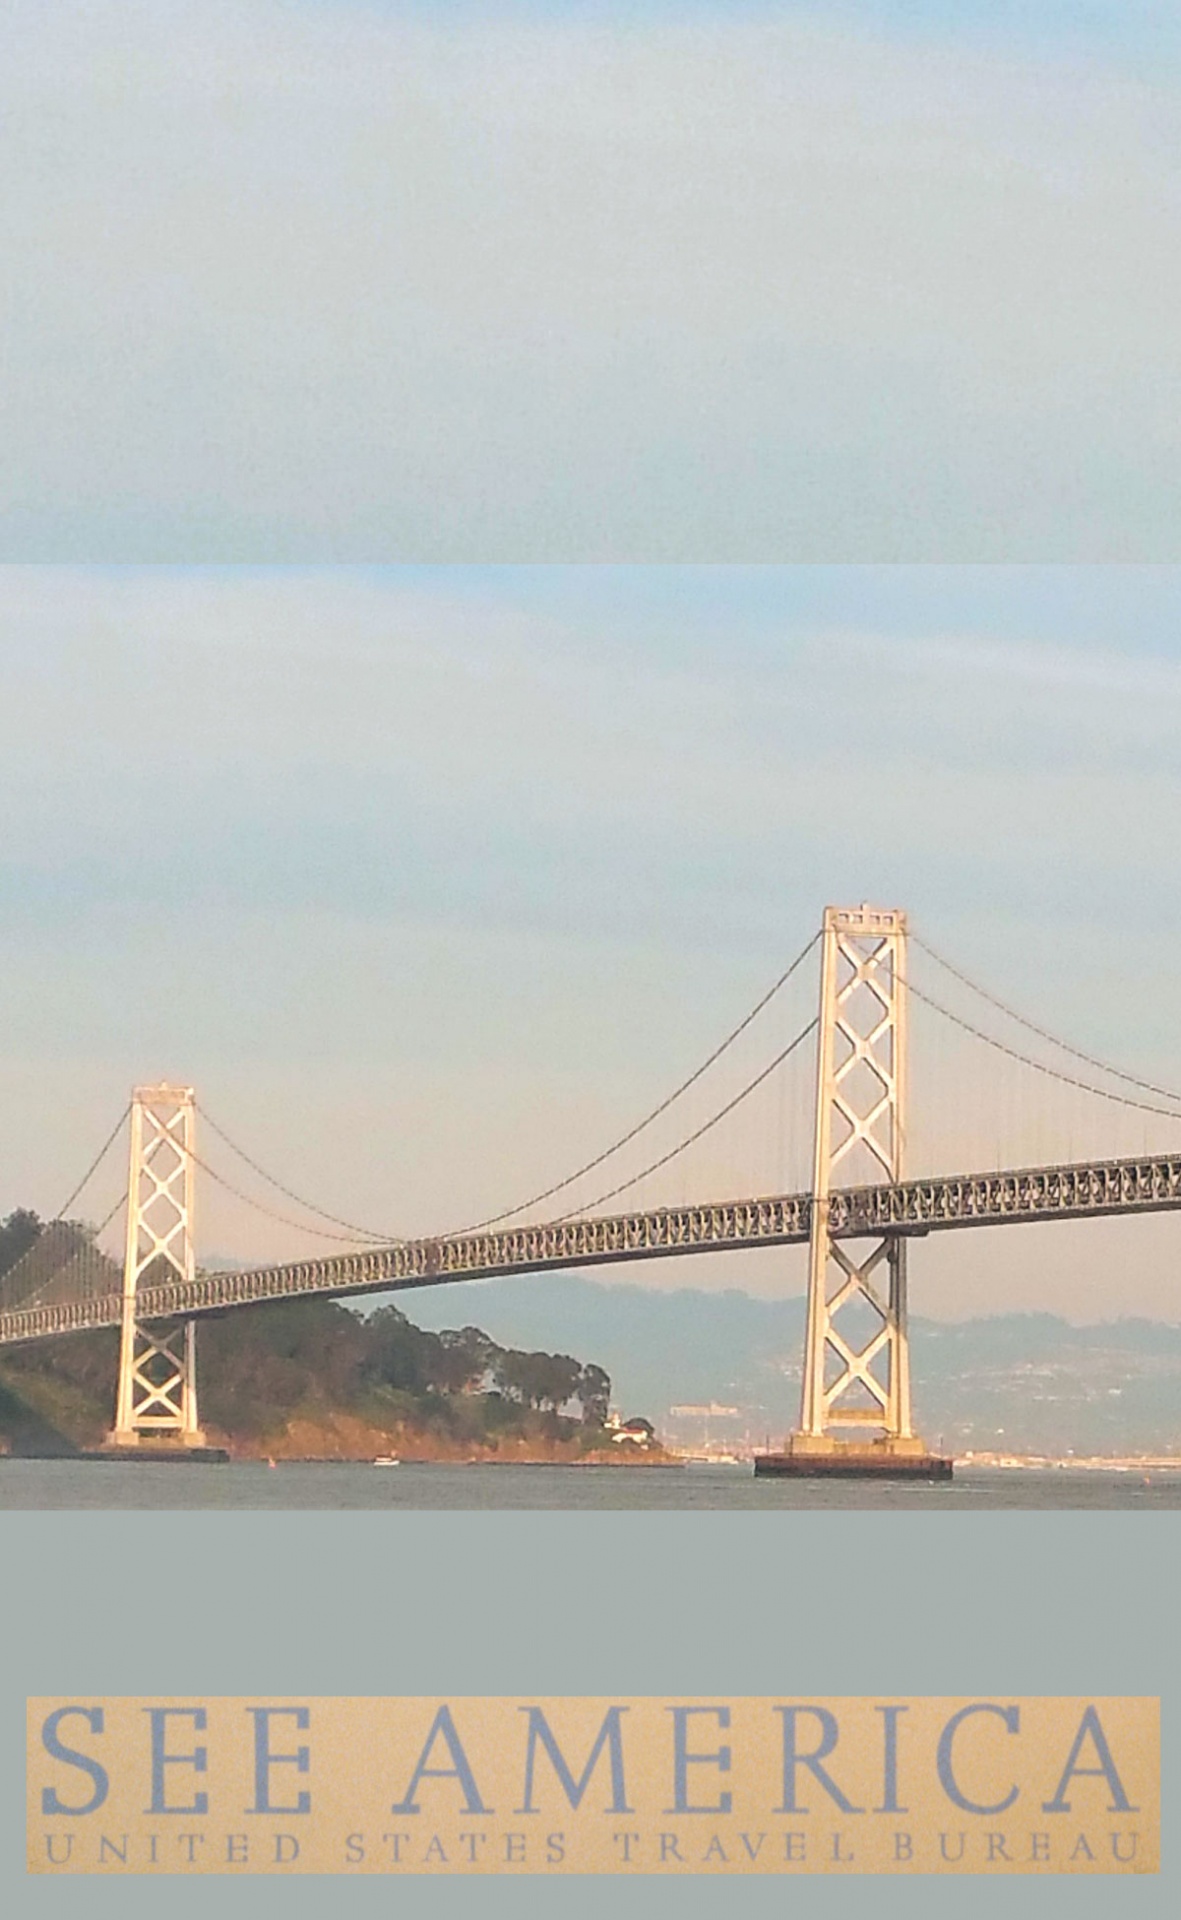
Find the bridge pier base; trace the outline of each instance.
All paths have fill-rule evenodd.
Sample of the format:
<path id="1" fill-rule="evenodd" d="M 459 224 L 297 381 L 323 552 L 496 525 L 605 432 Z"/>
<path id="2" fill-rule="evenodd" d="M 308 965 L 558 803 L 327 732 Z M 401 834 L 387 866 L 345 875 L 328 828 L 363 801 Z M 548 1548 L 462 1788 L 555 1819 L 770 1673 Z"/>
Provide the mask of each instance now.
<path id="1" fill-rule="evenodd" d="M 797 1434 L 791 1436 L 785 1453 L 758 1455 L 753 1462 L 756 1476 L 811 1478 L 842 1478 L 942 1480 L 953 1478 L 953 1459 L 932 1452 L 919 1436 L 885 1436 L 869 1443 Z"/>
<path id="2" fill-rule="evenodd" d="M 112 1434 L 99 1450 L 77 1457 L 106 1461 L 133 1461 L 138 1464 L 150 1464 L 183 1462 L 192 1463 L 224 1463 L 230 1460 L 228 1449 L 204 1444 L 182 1444 L 166 1445 L 157 1440 L 137 1437 L 134 1444 L 123 1444 L 121 1439 Z"/>

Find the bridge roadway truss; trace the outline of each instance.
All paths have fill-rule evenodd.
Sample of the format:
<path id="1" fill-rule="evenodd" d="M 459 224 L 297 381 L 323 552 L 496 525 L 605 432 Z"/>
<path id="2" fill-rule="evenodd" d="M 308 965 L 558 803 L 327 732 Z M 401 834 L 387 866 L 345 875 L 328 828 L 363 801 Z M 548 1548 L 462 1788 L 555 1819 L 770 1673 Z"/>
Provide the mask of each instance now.
<path id="1" fill-rule="evenodd" d="M 464 1236 L 420 1239 L 364 1251 L 248 1270 L 200 1271 L 193 1278 L 140 1287 L 136 1309 L 140 1322 L 217 1313 L 265 1301 L 305 1296 L 341 1297 L 416 1288 L 469 1279 L 773 1245 L 807 1244 L 811 1238 L 812 1198 L 799 1193 L 547 1223 Z M 918 1236 L 942 1230 L 1147 1213 L 1181 1207 L 1181 1155 L 1101 1161 L 835 1189 L 828 1198 L 831 1238 Z M 120 1324 L 123 1296 L 117 1291 L 85 1299 L 11 1309 L 0 1314 L 0 1347 Z"/>

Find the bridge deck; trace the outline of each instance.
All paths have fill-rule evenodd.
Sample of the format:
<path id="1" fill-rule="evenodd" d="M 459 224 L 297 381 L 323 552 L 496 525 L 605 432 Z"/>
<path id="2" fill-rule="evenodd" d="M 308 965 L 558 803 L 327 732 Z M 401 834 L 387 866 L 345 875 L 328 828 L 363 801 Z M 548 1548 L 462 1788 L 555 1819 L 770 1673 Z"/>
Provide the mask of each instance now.
<path id="1" fill-rule="evenodd" d="M 137 1308 L 142 1319 L 198 1316 L 270 1300 L 310 1295 L 343 1297 L 436 1285 L 456 1280 L 807 1242 L 811 1225 L 811 1196 L 799 1193 L 525 1226 L 451 1238 L 427 1238 L 364 1251 L 248 1270 L 201 1271 L 194 1281 L 140 1288 Z M 1151 1156 L 841 1189 L 829 1198 L 835 1233 L 849 1238 L 1152 1212 L 1181 1207 L 1181 1156 Z M 0 1314 L 0 1347 L 118 1324 L 122 1307 L 118 1292 L 85 1299 L 13 1308 Z"/>

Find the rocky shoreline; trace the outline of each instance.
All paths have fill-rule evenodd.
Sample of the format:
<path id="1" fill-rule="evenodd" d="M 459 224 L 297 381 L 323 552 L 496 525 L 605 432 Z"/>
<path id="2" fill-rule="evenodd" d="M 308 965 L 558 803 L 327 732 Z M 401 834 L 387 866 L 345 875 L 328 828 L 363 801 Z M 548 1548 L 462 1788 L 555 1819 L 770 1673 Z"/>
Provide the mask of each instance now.
<path id="1" fill-rule="evenodd" d="M 537 1436 L 505 1435 L 480 1444 L 421 1430 L 399 1423 L 381 1428 L 354 1415 L 338 1413 L 316 1419 L 295 1417 L 281 1432 L 253 1440 L 208 1429 L 209 1444 L 224 1448 L 233 1461 L 272 1460 L 277 1464 L 299 1461 L 367 1463 L 385 1457 L 407 1463 L 649 1466 L 682 1464 L 657 1444 L 612 1443 L 609 1447 L 588 1447 L 581 1438 L 544 1440 Z"/>

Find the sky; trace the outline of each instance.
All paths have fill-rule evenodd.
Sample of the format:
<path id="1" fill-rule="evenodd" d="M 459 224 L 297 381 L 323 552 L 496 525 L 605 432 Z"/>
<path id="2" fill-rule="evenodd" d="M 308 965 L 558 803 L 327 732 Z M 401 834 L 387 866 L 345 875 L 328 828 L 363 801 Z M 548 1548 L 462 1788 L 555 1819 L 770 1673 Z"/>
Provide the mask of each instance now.
<path id="1" fill-rule="evenodd" d="M 6 347 L 0 378 L 0 558 L 56 562 L 1170 560 L 1181 557 L 1181 207 L 1181 26 L 1172 4 L 784 4 L 404 6 L 374 0 L 8 1 L 0 76 L 0 307 Z"/>
<path id="2" fill-rule="evenodd" d="M 446 1230 L 523 1199 L 610 1143 L 696 1066 L 812 936 L 827 903 L 901 905 L 931 945 L 1024 1012 L 1089 1051 L 1166 1086 L 1181 1087 L 1176 985 L 1181 879 L 1181 568 L 102 567 L 0 567 L 0 1004 L 5 1008 L 0 1204 L 57 1212 L 138 1082 L 187 1081 L 222 1127 L 302 1196 L 382 1232 Z M 1085 1320 L 1138 1311 L 1181 1320 L 1173 1220 L 951 1236 L 915 1250 L 916 1311 L 936 1316 L 1037 1306 Z M 251 1259 L 315 1246 L 205 1185 L 201 1251 Z M 781 1254 L 619 1271 L 646 1284 L 799 1290 L 803 1263 Z M 953 1130 L 988 1095 L 968 1049 L 922 1083 L 929 1121 Z M 797 1094 L 747 1152 L 765 1191 L 786 1131 L 807 1154 L 807 1062 Z M 1068 1112 L 1043 1104 L 1032 1153 L 1066 1158 Z M 1086 1151 L 1140 1151 L 1115 1111 L 1101 1110 Z M 987 1084 L 1001 1088 L 998 1140 L 1025 1095 L 989 1059 Z M 779 1035 L 814 1011 L 815 976 L 800 973 Z M 93 1219 L 121 1184 L 116 1160 L 86 1195 Z M 763 1026 L 750 1035 L 751 1066 L 770 1056 Z"/>

